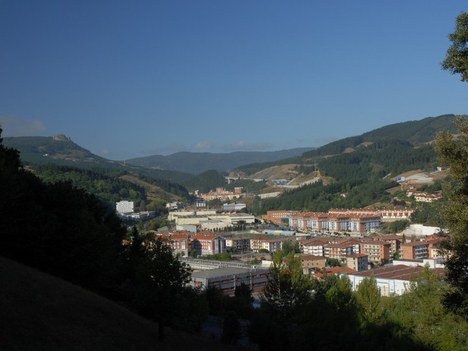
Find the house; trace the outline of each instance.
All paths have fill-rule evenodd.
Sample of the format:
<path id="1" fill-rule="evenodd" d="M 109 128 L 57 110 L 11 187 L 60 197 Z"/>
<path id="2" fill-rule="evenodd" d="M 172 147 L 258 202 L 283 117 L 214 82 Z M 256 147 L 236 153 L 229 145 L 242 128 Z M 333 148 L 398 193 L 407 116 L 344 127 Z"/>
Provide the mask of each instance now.
<path id="1" fill-rule="evenodd" d="M 415 192 L 412 194 L 414 197 L 416 202 L 432 203 L 433 202 L 441 199 L 442 197 L 441 191 L 435 194 L 434 194 L 423 192 Z"/>

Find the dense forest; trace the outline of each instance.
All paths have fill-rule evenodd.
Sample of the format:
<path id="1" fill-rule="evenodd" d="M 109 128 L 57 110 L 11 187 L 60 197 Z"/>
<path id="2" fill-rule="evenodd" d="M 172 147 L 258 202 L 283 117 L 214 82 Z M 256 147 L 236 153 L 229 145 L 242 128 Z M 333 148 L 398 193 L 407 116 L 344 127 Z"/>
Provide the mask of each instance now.
<path id="1" fill-rule="evenodd" d="M 87 170 L 63 166 L 59 166 L 51 164 L 35 168 L 33 172 L 46 183 L 71 182 L 74 187 L 85 190 L 89 193 L 93 194 L 113 207 L 115 207 L 115 202 L 123 200 L 133 201 L 138 204 L 147 200 L 144 188 L 118 178 L 119 173 L 108 171 Z"/>
<path id="2" fill-rule="evenodd" d="M 455 131 L 454 115 L 446 115 L 437 117 L 430 117 L 422 120 L 394 124 L 365 133 L 360 136 L 345 138 L 308 152 L 299 158 L 285 160 L 275 163 L 246 165 L 238 169 L 249 175 L 271 166 L 289 163 L 297 164 L 295 171 L 306 175 L 318 172 L 324 181 L 284 192 L 279 198 L 261 200 L 257 198 L 251 206 L 251 210 L 259 215 L 269 210 L 282 209 L 324 211 L 334 207 L 349 208 L 363 207 L 377 203 L 391 204 L 392 196 L 386 191 L 398 184 L 393 180 L 398 175 L 407 171 L 419 169 L 429 172 L 435 169 L 439 164 L 432 141 L 441 130 Z M 421 207 L 416 216 L 418 222 L 433 224 L 440 216 L 434 217 L 435 211 L 431 211 L 431 207 Z"/>
<path id="3" fill-rule="evenodd" d="M 350 182 L 336 182 L 330 185 L 324 186 L 321 182 L 304 186 L 294 190 L 285 193 L 280 197 L 262 200 L 258 199 L 254 202 L 251 209 L 256 213 L 265 213 L 269 210 L 284 209 L 311 211 L 327 211 L 331 208 L 361 208 L 378 202 L 389 203 L 391 199 L 391 195 L 386 190 L 396 185 L 396 183 L 389 181 L 376 180 L 366 182 L 362 181 Z"/>

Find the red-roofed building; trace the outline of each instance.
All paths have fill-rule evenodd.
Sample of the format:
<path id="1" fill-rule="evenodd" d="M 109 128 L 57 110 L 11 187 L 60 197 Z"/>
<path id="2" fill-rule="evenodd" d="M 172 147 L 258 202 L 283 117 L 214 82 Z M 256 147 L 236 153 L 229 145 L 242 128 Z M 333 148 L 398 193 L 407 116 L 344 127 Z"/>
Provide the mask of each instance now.
<path id="1" fill-rule="evenodd" d="M 353 290 L 356 290 L 360 283 L 366 278 L 371 277 L 375 278 L 378 287 L 382 296 L 401 295 L 409 290 L 412 281 L 417 277 L 424 268 L 422 267 L 411 267 L 403 265 L 397 265 L 393 266 L 386 266 L 366 271 L 347 273 L 348 277 L 351 281 Z M 443 276 L 444 269 L 436 269 L 433 270 L 438 273 L 440 277 Z"/>
<path id="2" fill-rule="evenodd" d="M 225 238 L 215 234 L 207 234 L 201 233 L 192 236 L 192 250 L 196 252 L 199 255 L 209 255 L 220 254 L 226 251 L 226 242 Z"/>
<path id="3" fill-rule="evenodd" d="M 344 259 L 346 256 L 354 254 L 354 245 L 349 243 L 337 243 L 335 244 L 334 243 L 326 245 L 325 250 L 325 257 L 339 259 Z"/>
<path id="4" fill-rule="evenodd" d="M 416 241 L 408 243 L 403 243 L 401 246 L 401 251 L 402 253 L 401 258 L 405 260 L 415 260 L 424 259 L 429 257 L 429 246 L 428 242 L 424 241 Z"/>
<path id="5" fill-rule="evenodd" d="M 365 254 L 354 254 L 346 257 L 346 263 L 347 267 L 352 269 L 355 271 L 363 271 L 368 269 L 368 256 Z"/>
<path id="6" fill-rule="evenodd" d="M 368 255 L 368 260 L 373 263 L 380 264 L 388 262 L 390 258 L 390 248 L 391 244 L 386 242 L 378 241 L 372 241 L 368 240 L 370 241 L 365 241 L 361 242 L 360 247 L 360 253 Z"/>
<path id="7" fill-rule="evenodd" d="M 303 254 L 302 253 L 299 257 L 301 258 L 303 273 L 306 274 L 325 268 L 326 262 L 326 258 L 322 256 L 318 256 Z"/>
<path id="8" fill-rule="evenodd" d="M 277 238 L 273 239 L 265 238 L 251 238 L 250 241 L 250 247 L 252 251 L 257 252 L 262 249 L 267 250 L 270 252 L 274 252 L 282 248 L 283 241 L 287 241 L 291 239 L 287 238 Z"/>
<path id="9" fill-rule="evenodd" d="M 316 239 L 301 241 L 299 242 L 299 246 L 301 250 L 304 254 L 308 254 L 316 256 L 324 256 L 325 252 L 324 247 L 329 243 L 329 239 L 316 238 Z"/>
<path id="10" fill-rule="evenodd" d="M 265 222 L 269 222 L 278 225 L 290 225 L 289 220 L 289 218 L 297 213 L 297 211 L 282 210 L 279 210 L 275 211 L 267 211 L 267 214 L 262 216 L 262 218 Z"/>

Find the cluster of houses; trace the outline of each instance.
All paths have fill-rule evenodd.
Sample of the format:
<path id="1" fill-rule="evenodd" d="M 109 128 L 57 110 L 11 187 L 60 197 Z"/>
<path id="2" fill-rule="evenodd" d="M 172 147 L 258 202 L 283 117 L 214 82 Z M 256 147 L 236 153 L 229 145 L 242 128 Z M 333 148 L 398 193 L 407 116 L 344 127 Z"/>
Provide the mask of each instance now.
<path id="1" fill-rule="evenodd" d="M 242 196 L 243 192 L 243 187 L 235 187 L 233 191 L 226 190 L 226 189 L 222 187 L 219 187 L 214 190 L 210 191 L 207 193 L 196 193 L 195 195 L 199 196 L 201 198 L 206 201 L 218 200 L 225 201 L 230 201 L 236 199 L 238 199 Z"/>
<path id="2" fill-rule="evenodd" d="M 285 210 L 275 211 L 269 211 L 261 218 L 265 221 L 278 225 L 284 225 L 304 231 L 331 232 L 347 232 L 359 234 L 363 234 L 375 232 L 380 226 L 382 222 L 409 219 L 414 211 L 413 209 L 405 208 L 392 208 L 379 210 L 359 209 L 348 210 L 346 209 L 332 209 L 327 212 L 305 212 Z"/>
<path id="3" fill-rule="evenodd" d="M 369 265 L 382 265 L 398 258 L 404 260 L 438 259 L 443 257 L 440 245 L 444 238 L 436 235 L 427 236 L 419 240 L 407 241 L 401 236 L 395 235 L 380 235 L 366 238 L 348 238 L 322 237 L 297 241 L 301 253 L 310 257 L 317 257 L 337 259 L 343 263 L 349 262 L 348 267 L 359 270 L 367 269 Z M 168 240 L 174 252 L 187 257 L 190 251 L 200 256 L 218 254 L 226 252 L 242 253 L 249 252 L 267 252 L 272 253 L 282 248 L 284 243 L 293 239 L 282 237 L 264 237 L 260 236 L 250 237 L 227 236 L 206 232 L 195 233 L 187 231 L 167 231 L 155 233 L 157 236 Z"/>
<path id="4" fill-rule="evenodd" d="M 323 237 L 297 241 L 304 274 L 320 277 L 324 274 L 346 274 L 350 279 L 355 289 L 366 276 L 374 276 L 383 295 L 400 294 L 408 289 L 411 281 L 426 264 L 442 272 L 444 258 L 440 249 L 440 245 L 444 238 L 436 235 L 427 236 L 419 240 L 407 241 L 402 236 L 394 235 L 376 235 L 371 237 L 361 238 L 351 238 Z M 295 239 L 280 237 L 275 238 L 258 236 L 246 238 L 235 236 L 224 236 L 208 232 L 195 233 L 187 231 L 167 231 L 155 233 L 156 236 L 167 239 L 175 253 L 187 258 L 192 251 L 200 256 L 218 254 L 225 252 L 268 252 L 272 253 L 282 248 L 284 243 Z M 214 284 L 241 279 L 240 267 L 230 267 L 235 269 L 228 269 L 224 267 L 218 267 L 219 271 L 201 273 L 197 271 L 194 277 L 205 284 Z M 248 268 L 243 268 L 242 279 L 254 279 L 260 275 L 250 274 Z M 261 271 L 261 281 L 256 289 L 264 285 L 266 272 Z M 329 259 L 333 259 L 341 265 L 337 267 L 329 267 Z M 233 285 L 227 284 L 223 289 L 231 292 Z M 233 276 L 226 277 L 234 271 L 239 275 L 238 279 Z M 264 260 L 265 269 L 271 262 Z M 393 261 L 392 265 L 387 264 Z"/>
<path id="5" fill-rule="evenodd" d="M 408 191 L 407 194 L 408 197 L 413 196 L 416 202 L 418 202 L 431 203 L 435 201 L 439 200 L 443 197 L 441 192 L 434 193 L 420 192 L 412 192 Z"/>

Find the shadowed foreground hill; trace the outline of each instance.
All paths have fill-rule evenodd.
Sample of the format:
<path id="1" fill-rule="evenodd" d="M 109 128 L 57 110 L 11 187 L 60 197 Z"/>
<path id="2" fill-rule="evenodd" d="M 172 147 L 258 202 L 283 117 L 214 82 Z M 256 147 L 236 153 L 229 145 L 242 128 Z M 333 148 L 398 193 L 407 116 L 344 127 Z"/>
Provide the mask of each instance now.
<path id="1" fill-rule="evenodd" d="M 158 342 L 157 325 L 106 299 L 62 280 L 10 260 L 0 256 L 0 325 L 1 350 L 173 350 L 208 350 L 232 350 L 232 348 L 192 335 L 171 331 L 167 332 L 167 341 L 164 345 Z"/>

